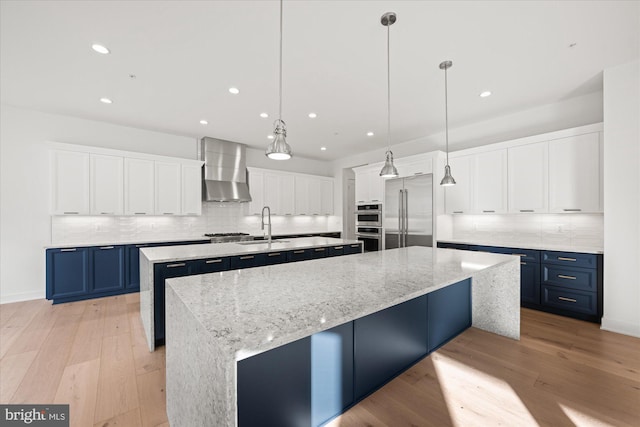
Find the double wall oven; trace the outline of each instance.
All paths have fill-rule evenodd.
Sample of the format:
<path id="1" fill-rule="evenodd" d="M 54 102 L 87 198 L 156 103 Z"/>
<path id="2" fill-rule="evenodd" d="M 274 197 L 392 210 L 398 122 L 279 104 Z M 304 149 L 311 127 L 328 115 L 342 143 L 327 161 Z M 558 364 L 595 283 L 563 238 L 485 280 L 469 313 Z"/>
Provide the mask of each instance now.
<path id="1" fill-rule="evenodd" d="M 382 250 L 383 237 L 382 226 L 382 204 L 362 204 L 357 206 L 356 214 L 356 238 L 363 243 L 364 251 L 366 252 Z"/>

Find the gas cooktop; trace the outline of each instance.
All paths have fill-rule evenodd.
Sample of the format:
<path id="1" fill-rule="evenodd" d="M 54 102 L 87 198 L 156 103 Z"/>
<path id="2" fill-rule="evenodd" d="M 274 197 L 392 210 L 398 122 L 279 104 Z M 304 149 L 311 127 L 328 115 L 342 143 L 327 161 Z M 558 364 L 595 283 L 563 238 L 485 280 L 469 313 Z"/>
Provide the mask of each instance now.
<path id="1" fill-rule="evenodd" d="M 247 233 L 243 233 L 238 232 L 234 233 L 207 233 L 203 236 L 211 238 L 211 243 L 235 242 L 248 241 L 254 239 Z"/>

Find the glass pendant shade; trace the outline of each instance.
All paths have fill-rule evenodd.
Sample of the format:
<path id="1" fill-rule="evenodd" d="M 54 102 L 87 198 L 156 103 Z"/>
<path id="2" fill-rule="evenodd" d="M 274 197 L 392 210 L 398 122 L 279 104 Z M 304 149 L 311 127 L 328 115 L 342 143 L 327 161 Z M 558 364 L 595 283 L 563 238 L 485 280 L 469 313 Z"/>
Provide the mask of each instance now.
<path id="1" fill-rule="evenodd" d="M 397 170 L 393 163 L 393 153 L 390 151 L 386 151 L 386 158 L 385 163 L 379 175 L 385 178 L 393 178 L 399 175 Z"/>
<path id="2" fill-rule="evenodd" d="M 275 136 L 273 140 L 269 145 L 266 151 L 266 156 L 274 160 L 286 160 L 291 158 L 292 154 L 291 147 L 287 144 L 286 139 L 286 126 L 283 120 L 276 120 L 274 134 Z"/>
<path id="3" fill-rule="evenodd" d="M 443 178 L 440 183 L 441 186 L 451 186 L 456 185 L 456 180 L 452 177 L 451 172 L 449 164 L 445 165 L 445 174 Z"/>

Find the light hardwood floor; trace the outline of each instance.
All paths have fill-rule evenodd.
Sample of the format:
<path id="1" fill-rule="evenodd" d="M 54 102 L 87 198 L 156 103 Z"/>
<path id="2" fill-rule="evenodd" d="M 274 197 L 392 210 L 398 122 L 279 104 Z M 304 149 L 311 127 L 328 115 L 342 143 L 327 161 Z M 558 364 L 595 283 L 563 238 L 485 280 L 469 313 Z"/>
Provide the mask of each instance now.
<path id="1" fill-rule="evenodd" d="M 522 308 L 522 339 L 515 341 L 471 328 L 329 424 L 334 427 L 390 426 L 640 426 L 640 339 L 603 331 L 597 325 Z M 0 403 L 70 403 L 71 426 L 111 427 L 116 426 L 168 426 L 165 409 L 164 347 L 151 354 L 147 349 L 139 317 L 138 294 L 120 296 L 52 306 L 49 302 L 41 300 L 1 305 L 0 313 Z"/>

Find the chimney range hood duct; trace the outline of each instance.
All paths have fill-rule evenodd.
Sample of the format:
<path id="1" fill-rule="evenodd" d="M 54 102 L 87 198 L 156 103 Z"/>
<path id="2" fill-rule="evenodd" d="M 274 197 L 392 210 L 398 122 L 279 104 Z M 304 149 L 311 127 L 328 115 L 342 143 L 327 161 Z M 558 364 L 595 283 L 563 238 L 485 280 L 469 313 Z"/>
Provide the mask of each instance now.
<path id="1" fill-rule="evenodd" d="M 246 145 L 207 137 L 201 139 L 201 158 L 205 163 L 204 167 L 203 196 L 203 201 L 220 202 L 251 202 L 251 197 L 249 191 L 246 164 Z"/>

